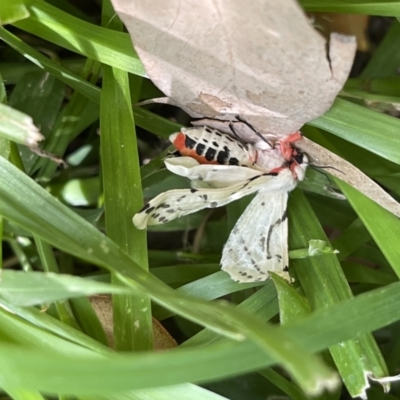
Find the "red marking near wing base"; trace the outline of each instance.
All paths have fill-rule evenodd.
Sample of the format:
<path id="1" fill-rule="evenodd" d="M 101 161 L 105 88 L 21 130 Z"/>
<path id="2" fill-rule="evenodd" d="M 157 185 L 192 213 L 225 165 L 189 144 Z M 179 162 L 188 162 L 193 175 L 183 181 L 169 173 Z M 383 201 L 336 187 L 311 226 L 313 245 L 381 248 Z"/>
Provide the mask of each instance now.
<path id="1" fill-rule="evenodd" d="M 293 150 L 294 150 L 291 144 L 302 139 L 302 136 L 300 131 L 294 133 L 287 136 L 281 140 L 279 142 L 280 146 L 280 150 L 282 155 L 286 161 L 291 161 L 291 160 L 293 156 Z"/>
<path id="2" fill-rule="evenodd" d="M 183 149 L 185 149 L 185 142 L 186 136 L 184 133 L 180 132 L 179 132 L 172 143 L 177 150 L 180 151 Z"/>
<path id="3" fill-rule="evenodd" d="M 279 173 L 284 169 L 289 168 L 293 175 L 294 179 L 298 178 L 296 171 L 296 168 L 299 164 L 295 161 L 294 157 L 298 154 L 298 150 L 294 148 L 291 144 L 302 139 L 302 135 L 300 131 L 294 133 L 287 136 L 279 141 L 280 151 L 282 155 L 288 164 L 288 165 L 276 168 L 269 171 L 272 173 Z"/>

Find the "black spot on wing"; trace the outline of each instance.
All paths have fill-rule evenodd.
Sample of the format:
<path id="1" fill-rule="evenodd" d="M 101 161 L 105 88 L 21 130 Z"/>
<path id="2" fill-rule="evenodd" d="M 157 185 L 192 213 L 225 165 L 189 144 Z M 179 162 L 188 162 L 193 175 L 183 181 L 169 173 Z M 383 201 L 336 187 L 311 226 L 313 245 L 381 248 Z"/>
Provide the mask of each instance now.
<path id="1" fill-rule="evenodd" d="M 189 149 L 193 149 L 195 146 L 196 145 L 196 141 L 191 138 L 187 135 L 186 134 L 185 141 L 185 147 Z"/>
<path id="2" fill-rule="evenodd" d="M 217 142 L 215 141 L 213 141 L 212 144 L 214 147 L 218 148 L 219 146 Z"/>
<path id="3" fill-rule="evenodd" d="M 148 204 L 145 204 L 139 212 L 139 213 L 145 211 L 150 207 L 150 203 L 146 203 Z"/>
<path id="4" fill-rule="evenodd" d="M 154 206 L 152 207 L 148 207 L 145 211 L 146 214 L 148 214 L 152 212 L 153 211 L 155 207 Z"/>
<path id="5" fill-rule="evenodd" d="M 210 207 L 213 208 L 217 207 L 218 203 L 214 201 L 215 202 L 211 202 L 210 205 Z"/>
<path id="6" fill-rule="evenodd" d="M 272 257 L 270 253 L 270 242 L 273 230 L 276 227 L 283 223 L 283 221 L 287 218 L 286 211 L 285 211 L 283 215 L 279 218 L 272 224 L 269 227 L 267 235 L 266 244 L 267 255 L 267 259 L 271 259 Z"/>
<path id="7" fill-rule="evenodd" d="M 229 164 L 232 165 L 239 165 L 239 160 L 237 158 L 231 157 L 229 160 Z"/>
<path id="8" fill-rule="evenodd" d="M 205 157 L 207 161 L 213 161 L 215 158 L 215 156 L 217 152 L 216 150 L 210 147 L 209 147 L 206 152 Z"/>
<path id="9" fill-rule="evenodd" d="M 170 207 L 170 204 L 166 203 L 161 203 L 158 207 L 157 205 L 157 209 L 163 208 L 165 209 Z"/>
<path id="10" fill-rule="evenodd" d="M 229 153 L 230 155 L 229 149 L 225 146 L 224 145 L 224 150 L 219 151 L 217 157 L 217 162 L 222 165 L 226 164 L 229 158 Z"/>
<path id="11" fill-rule="evenodd" d="M 191 188 L 193 189 L 190 189 L 190 192 L 193 193 L 197 192 L 199 190 L 195 189 Z"/>
<path id="12" fill-rule="evenodd" d="M 204 144 L 198 143 L 200 144 L 197 144 L 196 148 L 196 152 L 198 155 L 202 155 L 206 147 Z"/>
<path id="13" fill-rule="evenodd" d="M 212 133 L 212 129 L 211 129 L 208 127 L 204 127 L 204 129 L 206 132 L 211 134 Z"/>

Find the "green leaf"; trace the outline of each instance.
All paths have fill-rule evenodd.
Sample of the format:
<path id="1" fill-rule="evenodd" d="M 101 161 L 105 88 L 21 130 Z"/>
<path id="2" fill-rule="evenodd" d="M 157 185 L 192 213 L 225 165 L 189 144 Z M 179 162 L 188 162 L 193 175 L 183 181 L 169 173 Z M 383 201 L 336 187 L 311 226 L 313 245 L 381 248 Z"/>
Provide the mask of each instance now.
<path id="1" fill-rule="evenodd" d="M 19 20 L 29 17 L 29 12 L 27 6 L 29 2 L 25 0 L 15 0 L 12 2 L 0 2 L 0 25 L 4 25 L 13 23 Z"/>
<path id="2" fill-rule="evenodd" d="M 132 98 L 134 102 L 138 98 L 142 81 L 141 77 L 136 77 L 135 93 L 130 92 L 127 72 L 107 66 L 103 66 L 103 85 L 100 104 L 101 150 L 103 178 L 105 217 L 107 235 L 127 253 L 144 271 L 148 271 L 148 261 L 146 231 L 135 230 L 131 219 L 136 212 L 143 207 L 140 167 L 135 125 L 131 108 Z M 122 296 L 113 296 L 114 335 L 115 347 L 119 350 L 150 350 L 153 345 L 152 322 L 150 298 L 143 292 Z M 122 30 L 122 23 L 115 17 L 114 12 L 108 1 L 103 1 L 103 21 L 111 21 L 110 28 Z M 118 278 L 113 277 L 112 282 L 119 283 Z"/>
<path id="3" fill-rule="evenodd" d="M 325 0 L 321 2 L 317 0 L 301 0 L 300 2 L 307 12 L 325 12 L 348 13 L 387 16 L 396 16 L 400 15 L 400 6 L 397 1 L 389 0 L 382 0 L 378 2 L 375 0 Z"/>
<path id="4" fill-rule="evenodd" d="M 78 76 L 72 73 L 67 69 L 57 64 L 27 44 L 17 37 L 13 35 L 0 26 L 0 39 L 19 52 L 36 65 L 52 74 L 60 80 L 86 96 L 89 99 L 97 103 L 99 102 L 100 89 L 82 79 Z"/>
<path id="5" fill-rule="evenodd" d="M 92 226 L 81 219 L 75 214 L 54 200 L 50 195 L 4 159 L 0 157 L 0 213 L 20 225 L 32 231 L 46 241 L 63 250 L 91 261 L 114 272 L 120 281 L 130 287 L 148 294 L 160 304 L 179 314 L 229 337 L 241 340 L 248 337 L 255 341 L 265 355 L 270 354 L 288 369 L 306 392 L 315 393 L 336 383 L 334 376 L 318 359 L 311 356 L 305 349 L 281 335 L 278 342 L 273 328 L 265 325 L 262 321 L 247 314 L 240 312 L 224 302 L 211 304 L 174 292 L 141 268 L 120 248 L 113 242 L 101 234 Z M 30 203 L 26 204 L 24 193 L 29 193 Z M 46 204 L 45 210 L 42 204 Z"/>
<path id="6" fill-rule="evenodd" d="M 280 313 L 280 318 L 281 324 L 285 324 L 291 321 L 293 321 L 311 313 L 311 308 L 306 298 L 297 291 L 285 280 L 279 276 L 272 273 L 271 277 L 276 287 L 278 296 Z"/>
<path id="7" fill-rule="evenodd" d="M 374 153 L 397 164 L 400 164 L 400 154 L 398 150 L 400 147 L 400 137 L 396 134 L 400 129 L 400 122 L 398 119 L 385 114 L 381 114 L 342 99 L 336 99 L 331 109 L 322 116 L 310 122 L 309 124 L 325 130 Z M 362 140 L 359 139 L 362 135 Z"/>
<path id="8" fill-rule="evenodd" d="M 83 21 L 45 2 L 38 0 L 32 0 L 32 4 L 29 9 L 31 17 L 13 24 L 17 27 L 58 45 L 62 47 L 103 63 L 140 76 L 146 76 L 144 69 L 133 48 L 129 35 L 125 33 L 115 31 L 97 26 L 93 24 Z"/>
<path id="9" fill-rule="evenodd" d="M 367 373 L 371 373 L 378 377 L 387 376 L 386 364 L 371 334 L 365 334 L 344 343 L 339 343 L 329 348 L 331 354 L 346 386 L 352 396 L 363 396 L 369 385 L 367 378 Z M 293 266 L 303 289 L 312 307 L 316 309 L 348 299 L 352 298 L 352 293 L 340 267 L 339 263 L 335 255 L 323 255 L 306 259 L 293 260 Z M 289 220 L 291 224 L 291 242 L 296 247 L 304 246 L 308 238 L 327 240 L 325 235 L 311 208 L 300 191 L 294 191 L 291 198 L 297 201 L 296 205 L 301 205 L 301 212 L 297 212 L 294 208 L 289 206 Z"/>
<path id="10" fill-rule="evenodd" d="M 0 292 L 0 296 L 11 304 L 18 306 L 24 306 L 37 305 L 43 303 L 50 303 L 59 300 L 102 293 L 127 293 L 129 289 L 118 286 L 102 283 L 82 278 L 67 275 L 51 273 L 13 271 L 5 270 L 1 272 Z"/>
<path id="11" fill-rule="evenodd" d="M 358 215 L 365 227 L 380 249 L 398 277 L 400 277 L 400 254 L 398 250 L 398 237 L 400 230 L 400 222 L 398 218 L 378 205 L 367 197 L 356 190 L 344 182 L 335 178 L 339 186 Z"/>

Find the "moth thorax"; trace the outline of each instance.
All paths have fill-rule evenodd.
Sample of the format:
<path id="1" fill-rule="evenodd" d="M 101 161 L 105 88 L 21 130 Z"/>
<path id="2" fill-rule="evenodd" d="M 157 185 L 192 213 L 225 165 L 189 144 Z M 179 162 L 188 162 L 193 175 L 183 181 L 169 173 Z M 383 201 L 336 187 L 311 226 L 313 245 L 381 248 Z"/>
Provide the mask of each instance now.
<path id="1" fill-rule="evenodd" d="M 276 169 L 285 166 L 285 160 L 283 156 L 277 148 L 271 149 L 270 147 L 269 149 L 263 150 L 257 149 L 257 166 L 263 170 L 268 171 Z"/>

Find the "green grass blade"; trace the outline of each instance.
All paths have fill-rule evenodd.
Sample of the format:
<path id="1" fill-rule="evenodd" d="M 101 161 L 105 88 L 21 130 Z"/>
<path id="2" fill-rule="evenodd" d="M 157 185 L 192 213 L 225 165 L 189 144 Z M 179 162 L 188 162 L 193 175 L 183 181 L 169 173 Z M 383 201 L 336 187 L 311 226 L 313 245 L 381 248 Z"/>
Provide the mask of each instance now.
<path id="1" fill-rule="evenodd" d="M 400 224 L 399 219 L 389 212 L 385 210 L 368 198 L 344 182 L 337 179 L 335 179 L 355 211 L 356 211 L 364 225 L 380 249 L 398 277 L 400 277 L 400 254 L 398 250 L 398 240 L 400 229 Z"/>
<path id="2" fill-rule="evenodd" d="M 336 135 L 367 150 L 395 163 L 400 165 L 400 153 L 398 150 L 400 147 L 400 137 L 396 134 L 400 129 L 400 122 L 398 119 L 385 114 L 380 114 L 342 99 L 336 99 L 334 104 L 330 110 L 322 116 L 309 123 L 311 125 L 323 129 Z M 360 135 L 364 139 L 360 142 Z"/>
<path id="3" fill-rule="evenodd" d="M 44 273 L 40 272 L 23 272 L 19 271 L 5 270 L 2 274 L 2 279 L 0 285 L 0 296 L 9 303 L 18 306 L 23 306 L 38 305 L 42 303 L 50 303 L 59 300 L 64 300 L 69 298 L 85 296 L 102 293 L 116 293 L 120 294 L 129 293 L 128 289 L 120 286 L 107 284 L 69 275 L 58 274 L 49 272 Z M 41 253 L 45 252 L 40 249 Z"/>
<path id="4" fill-rule="evenodd" d="M 65 83 L 81 93 L 91 100 L 98 103 L 99 99 L 100 89 L 82 79 L 65 68 L 51 60 L 3 28 L 0 26 L 0 38 L 10 46 L 19 52 L 36 65 L 57 77 L 61 81 Z"/>
<path id="5" fill-rule="evenodd" d="M 82 400 L 172 400 L 170 399 L 179 400 L 188 400 L 186 399 L 195 400 L 229 400 L 226 398 L 203 388 L 192 384 L 184 384 L 182 385 L 171 386 L 152 389 L 136 390 L 137 391 L 126 392 L 122 394 L 113 394 L 105 396 L 98 395 L 94 396 L 85 396 L 79 398 Z"/>
<path id="6" fill-rule="evenodd" d="M 45 191 L 5 160 L 0 157 L 0 213 L 22 226 L 31 230 L 56 247 L 91 261 L 118 274 L 118 278 L 130 287 L 148 294 L 160 304 L 194 321 L 233 338 L 242 339 L 249 337 L 256 341 L 266 355 L 270 353 L 292 373 L 306 392 L 314 392 L 321 389 L 324 384 L 333 384 L 332 376 L 317 359 L 312 357 L 303 349 L 281 335 L 278 342 L 273 332 L 273 328 L 264 325 L 260 320 L 238 311 L 226 303 L 206 303 L 175 292 L 147 273 L 113 242 L 99 233 L 94 227 L 88 224 L 68 209 L 57 202 Z M 29 192 L 31 201 L 28 206 L 24 200 L 26 192 Z M 308 361 L 306 366 L 304 362 L 306 357 Z"/>
<path id="7" fill-rule="evenodd" d="M 29 8 L 30 13 L 30 17 L 14 24 L 19 28 L 72 51 L 103 63 L 140 76 L 146 76 L 144 69 L 133 48 L 129 35 L 126 33 L 118 32 L 103 28 L 79 19 L 45 2 L 37 0 L 33 0 Z"/>
<path id="8" fill-rule="evenodd" d="M 111 353 L 105 358 L 101 359 L 82 354 L 80 358 L 80 369 L 76 370 L 76 364 L 71 358 L 72 349 L 69 344 L 65 349 L 65 354 L 60 359 L 60 352 L 63 348 L 53 338 L 55 355 L 49 354 L 49 348 L 37 350 L 20 350 L 3 342 L 0 346 L 3 361 L 9 366 L 2 374 L 0 384 L 17 382 L 19 386 L 22 381 L 27 388 L 59 392 L 65 390 L 69 393 L 87 393 L 97 389 L 97 393 L 128 390 L 194 381 L 198 382 L 266 367 L 275 361 L 271 357 L 259 351 L 259 347 L 250 341 L 234 342 L 224 340 L 220 343 L 183 351 L 172 351 L 155 354 L 130 354 L 120 355 Z M 314 351 L 320 351 L 334 344 L 400 320 L 400 310 L 398 306 L 400 299 L 400 283 L 395 283 L 384 288 L 376 290 L 316 311 L 309 316 L 278 329 L 275 333 L 279 338 L 281 330 Z M 22 339 L 27 337 L 20 324 L 11 316 L 1 322 L 3 327 L 10 319 L 15 327 L 10 334 L 16 335 Z M 166 375 L 164 370 L 171 368 L 174 364 L 174 372 Z M 65 377 L 66 381 L 60 381 L 59 376 Z M 49 345 L 41 341 L 42 347 Z M 210 356 L 214 363 L 209 363 Z"/>
<path id="9" fill-rule="evenodd" d="M 351 13 L 371 15 L 390 16 L 396 16 L 400 15 L 400 5 L 398 1 L 386 0 L 381 1 L 371 0 L 324 0 L 323 2 L 316 0 L 301 0 L 300 2 L 307 12 L 321 12 L 344 13 Z"/>
<path id="10" fill-rule="evenodd" d="M 103 85 L 100 108 L 101 146 L 102 168 L 104 195 L 105 218 L 107 235 L 134 259 L 143 270 L 148 271 L 148 262 L 146 232 L 135 229 L 132 222 L 132 217 L 143 205 L 138 149 L 134 121 L 131 106 L 132 101 L 129 87 L 128 74 L 124 71 L 107 66 L 103 66 Z M 113 306 L 115 347 L 120 350 L 147 350 L 152 348 L 152 320 L 150 299 L 145 293 L 141 292 L 134 295 L 113 296 Z M 137 77 L 136 82 L 136 93 L 132 93 L 135 101 L 140 92 L 141 78 Z M 110 15 L 112 28 L 122 29 L 122 24 Z M 113 279 L 114 283 L 119 283 L 118 279 Z"/>
<path id="11" fill-rule="evenodd" d="M 12 2 L 4 2 L 0 3 L 0 8 L 1 24 L 3 25 L 10 24 L 19 20 L 29 17 L 29 11 L 26 5 L 27 2 L 24 0 L 16 0 Z"/>
<path id="12" fill-rule="evenodd" d="M 369 385 L 366 374 L 373 373 L 377 377 L 387 376 L 387 370 L 382 356 L 371 334 L 359 335 L 356 339 L 330 347 L 330 351 L 345 384 L 352 396 L 363 396 Z M 313 308 L 325 307 L 330 304 L 352 298 L 352 293 L 335 255 L 323 255 L 303 260 L 293 260 L 293 266 L 310 303 Z M 311 208 L 300 191 L 294 191 L 291 196 L 302 206 L 301 212 L 297 212 L 293 207 L 289 207 L 289 221 L 291 221 L 291 243 L 294 242 L 292 247 L 301 247 L 305 245 L 307 238 L 318 239 L 328 241 Z"/>

